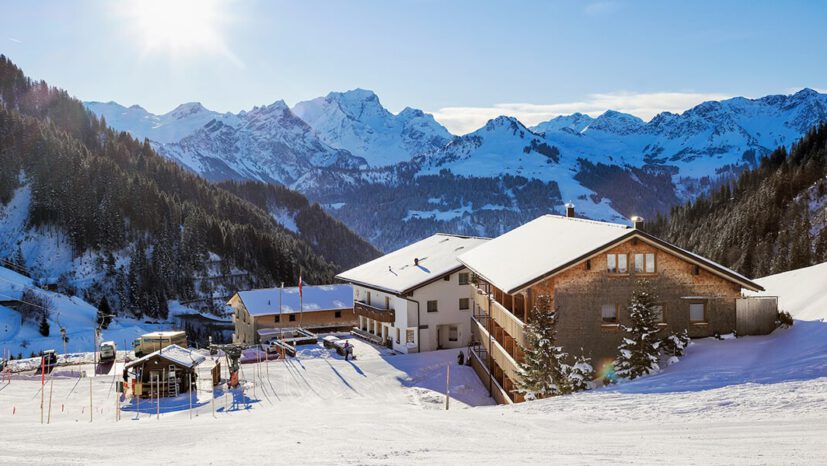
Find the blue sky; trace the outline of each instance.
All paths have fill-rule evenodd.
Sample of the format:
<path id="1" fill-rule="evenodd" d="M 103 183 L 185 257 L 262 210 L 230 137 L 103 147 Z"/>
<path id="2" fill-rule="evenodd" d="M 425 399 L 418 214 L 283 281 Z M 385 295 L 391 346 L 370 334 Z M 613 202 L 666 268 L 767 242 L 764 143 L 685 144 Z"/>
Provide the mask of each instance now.
<path id="1" fill-rule="evenodd" d="M 555 115 L 580 111 L 597 114 L 610 107 L 648 118 L 660 110 L 680 111 L 705 99 L 741 95 L 756 97 L 773 93 L 788 93 L 803 87 L 827 89 L 827 62 L 822 55 L 827 39 L 827 2 L 645 1 L 541 2 L 491 1 L 303 1 L 179 0 L 132 2 L 96 0 L 61 1 L 1 0 L 0 49 L 32 76 L 65 88 L 83 100 L 114 100 L 126 105 L 139 104 L 156 114 L 169 111 L 181 102 L 198 101 L 217 111 L 237 111 L 283 99 L 291 104 L 335 91 L 360 87 L 375 90 L 385 106 L 395 112 L 410 105 L 433 113 L 454 132 L 462 133 L 498 114 L 513 114 L 531 125 Z"/>

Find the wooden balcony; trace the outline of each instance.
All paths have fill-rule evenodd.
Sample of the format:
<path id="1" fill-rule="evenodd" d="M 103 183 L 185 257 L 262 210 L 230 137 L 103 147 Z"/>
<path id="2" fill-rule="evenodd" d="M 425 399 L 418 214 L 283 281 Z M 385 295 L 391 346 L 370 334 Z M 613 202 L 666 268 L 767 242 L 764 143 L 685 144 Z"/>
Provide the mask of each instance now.
<path id="1" fill-rule="evenodd" d="M 495 336 L 491 336 L 483 323 L 475 317 L 473 321 L 477 328 L 481 339 L 480 343 L 484 348 L 488 349 L 488 342 L 491 341 L 491 347 L 490 356 L 493 360 L 511 381 L 515 381 L 520 380 L 519 366 L 517 361 L 508 351 Z M 495 329 L 495 334 L 498 332 Z"/>
<path id="2" fill-rule="evenodd" d="M 395 309 L 382 309 L 357 301 L 354 304 L 354 312 L 358 315 L 374 320 L 387 323 L 395 323 Z"/>
<path id="3" fill-rule="evenodd" d="M 491 297 L 480 288 L 475 287 L 474 298 L 476 305 L 492 318 L 514 341 L 519 347 L 525 347 L 524 326 L 524 322 Z"/>

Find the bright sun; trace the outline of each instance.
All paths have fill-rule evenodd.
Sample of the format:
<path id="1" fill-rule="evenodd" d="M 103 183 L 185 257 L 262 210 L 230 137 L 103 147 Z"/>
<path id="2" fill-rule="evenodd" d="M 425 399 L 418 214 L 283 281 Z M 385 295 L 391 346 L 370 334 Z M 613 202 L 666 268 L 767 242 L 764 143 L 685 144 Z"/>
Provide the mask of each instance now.
<path id="1" fill-rule="evenodd" d="M 129 23 L 129 28 L 146 53 L 165 53 L 178 57 L 202 53 L 216 53 L 233 58 L 223 37 L 226 15 L 223 9 L 224 3 L 217 0 L 141 0 L 128 3 L 123 12 Z"/>

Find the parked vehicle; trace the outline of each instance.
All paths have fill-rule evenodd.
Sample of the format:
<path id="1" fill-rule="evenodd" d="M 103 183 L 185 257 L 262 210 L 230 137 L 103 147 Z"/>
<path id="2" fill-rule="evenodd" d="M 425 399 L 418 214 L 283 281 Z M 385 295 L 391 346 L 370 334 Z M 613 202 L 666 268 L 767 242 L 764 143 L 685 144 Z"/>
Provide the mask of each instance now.
<path id="1" fill-rule="evenodd" d="M 116 345 L 114 341 L 106 341 L 101 344 L 99 350 L 101 362 L 107 362 L 116 359 L 117 349 Z"/>
<path id="2" fill-rule="evenodd" d="M 174 344 L 184 348 L 188 347 L 186 331 L 159 331 L 145 334 L 133 341 L 133 349 L 136 356 L 140 357 Z"/>

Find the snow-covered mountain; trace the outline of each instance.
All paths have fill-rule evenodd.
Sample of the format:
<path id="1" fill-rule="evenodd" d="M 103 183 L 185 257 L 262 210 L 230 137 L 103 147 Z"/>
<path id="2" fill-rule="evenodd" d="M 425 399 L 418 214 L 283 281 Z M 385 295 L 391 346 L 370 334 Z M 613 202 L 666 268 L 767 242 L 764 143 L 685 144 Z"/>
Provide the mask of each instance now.
<path id="1" fill-rule="evenodd" d="M 410 160 L 413 156 L 442 147 L 452 138 L 451 134 L 430 115 L 419 110 L 408 107 L 402 110 L 398 115 L 394 115 L 382 106 L 377 95 L 371 91 L 359 89 L 346 92 L 331 92 L 326 96 L 298 103 L 292 109 L 295 114 L 309 124 L 317 133 L 322 140 L 334 147 L 345 149 L 357 156 L 362 157 L 372 166 L 386 166 Z"/>
<path id="2" fill-rule="evenodd" d="M 213 120 L 180 141 L 161 145 L 157 150 L 193 171 L 215 181 L 230 179 L 249 179 L 289 185 L 314 168 L 352 170 L 367 166 L 365 160 L 354 156 L 345 150 L 333 148 L 321 141 L 306 123 L 294 115 L 282 100 L 269 105 L 255 108 L 248 112 L 241 112 L 231 121 Z"/>
<path id="3" fill-rule="evenodd" d="M 328 206 L 329 211 L 384 250 L 441 230 L 487 235 L 530 219 L 537 212 L 562 211 L 562 203 L 573 200 L 579 213 L 596 219 L 617 220 L 636 214 L 648 215 L 664 211 L 713 187 L 717 178 L 732 176 L 779 146 L 789 146 L 816 124 L 827 119 L 827 96 L 806 88 L 792 95 L 776 95 L 755 99 L 738 98 L 706 102 L 679 114 L 661 113 L 647 123 L 635 116 L 610 110 L 596 117 L 580 114 L 560 116 L 529 129 L 513 117 L 499 116 L 475 132 L 454 138 L 428 114 L 408 108 L 395 115 L 383 108 L 373 92 L 358 89 L 298 103 L 292 111 L 282 102 L 234 115 L 218 115 L 179 141 L 158 144 L 159 151 L 212 180 L 246 178 L 287 184 Z M 141 135 L 151 117 L 125 117 L 106 119 L 110 125 Z M 498 224 L 492 216 L 495 211 L 501 217 Z M 195 123 L 195 115 L 182 120 Z"/>
<path id="4" fill-rule="evenodd" d="M 114 102 L 85 102 L 86 107 L 99 116 L 104 117 L 107 123 L 115 129 L 128 132 L 140 139 L 147 138 L 154 142 L 163 144 L 180 141 L 213 120 L 221 121 L 228 124 L 232 124 L 237 121 L 237 116 L 230 113 L 223 114 L 209 110 L 197 102 L 185 103 L 180 105 L 170 112 L 160 115 L 153 114 L 138 105 L 126 107 Z"/>

